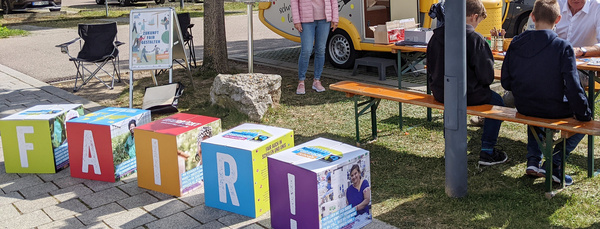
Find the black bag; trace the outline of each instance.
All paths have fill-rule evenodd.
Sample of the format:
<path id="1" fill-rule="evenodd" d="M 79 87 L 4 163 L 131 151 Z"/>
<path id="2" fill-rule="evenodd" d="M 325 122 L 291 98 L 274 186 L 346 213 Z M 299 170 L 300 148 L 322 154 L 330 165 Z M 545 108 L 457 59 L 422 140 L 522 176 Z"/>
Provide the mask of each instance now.
<path id="1" fill-rule="evenodd" d="M 183 94 L 184 89 L 184 85 L 178 82 L 170 84 L 152 87 L 146 87 L 142 107 L 142 109 L 150 110 L 152 114 L 171 113 L 178 112 L 177 106 L 179 97 Z"/>

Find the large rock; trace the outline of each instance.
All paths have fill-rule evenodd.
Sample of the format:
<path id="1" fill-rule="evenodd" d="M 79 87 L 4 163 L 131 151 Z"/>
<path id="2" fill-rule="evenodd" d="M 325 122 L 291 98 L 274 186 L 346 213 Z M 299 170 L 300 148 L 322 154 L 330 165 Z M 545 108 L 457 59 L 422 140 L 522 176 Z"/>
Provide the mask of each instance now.
<path id="1" fill-rule="evenodd" d="M 253 121 L 260 121 L 269 107 L 273 107 L 279 105 L 281 94 L 281 83 L 282 79 L 280 75 L 253 73 L 246 73 L 233 75 L 225 74 L 219 74 L 215 79 L 211 88 L 210 94 L 212 104 L 216 104 L 222 107 L 236 109 L 245 114 Z"/>

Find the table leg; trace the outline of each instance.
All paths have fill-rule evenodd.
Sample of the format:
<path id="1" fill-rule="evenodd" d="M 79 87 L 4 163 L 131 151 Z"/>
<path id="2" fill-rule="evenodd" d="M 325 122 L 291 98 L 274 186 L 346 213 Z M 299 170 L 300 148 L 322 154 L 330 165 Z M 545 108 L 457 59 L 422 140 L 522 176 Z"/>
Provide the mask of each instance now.
<path id="1" fill-rule="evenodd" d="M 547 128 L 545 128 L 545 145 L 543 149 L 542 149 L 546 164 L 546 168 L 543 168 L 546 170 L 545 185 L 544 184 L 546 193 L 551 193 L 552 191 L 552 183 L 553 183 L 552 179 L 553 159 L 552 161 L 553 141 L 553 134 L 551 130 Z M 539 141 L 538 144 L 541 148 L 542 146 Z"/>
<path id="2" fill-rule="evenodd" d="M 397 71 L 398 85 L 398 89 L 402 89 L 402 69 L 401 60 L 402 60 L 401 56 L 401 52 L 402 51 L 398 50 L 397 55 L 397 65 L 399 70 Z M 401 131 L 403 128 L 402 108 L 402 103 L 399 102 L 399 127 Z"/>
<path id="3" fill-rule="evenodd" d="M 358 100 L 358 96 L 353 96 L 355 109 L 355 124 L 356 130 L 355 128 L 356 138 L 356 144 L 359 145 L 360 143 L 359 123 Z"/>
<path id="4" fill-rule="evenodd" d="M 591 111 L 592 119 L 594 119 L 595 111 L 595 94 L 594 96 L 595 90 L 595 82 L 594 78 L 597 77 L 596 72 L 594 71 L 589 71 L 588 78 L 589 78 L 588 91 L 588 100 Z M 592 135 L 588 135 L 588 177 L 593 177 L 594 175 L 594 136 Z"/>

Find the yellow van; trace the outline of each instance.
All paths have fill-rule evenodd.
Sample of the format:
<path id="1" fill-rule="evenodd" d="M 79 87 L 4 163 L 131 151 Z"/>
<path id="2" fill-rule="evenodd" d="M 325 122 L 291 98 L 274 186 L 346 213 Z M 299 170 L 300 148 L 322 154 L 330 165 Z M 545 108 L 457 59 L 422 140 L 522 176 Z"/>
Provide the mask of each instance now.
<path id="1" fill-rule="evenodd" d="M 432 3 L 438 2 L 436 0 L 338 0 L 339 19 L 338 28 L 329 34 L 326 49 L 326 57 L 333 66 L 340 68 L 351 68 L 360 51 L 392 52 L 390 48 L 374 45 L 374 32 L 368 27 L 384 24 L 388 21 L 409 18 L 415 18 L 419 23 L 428 21 L 427 13 Z M 292 41 L 300 42 L 299 34 L 295 29 L 293 25 L 290 0 L 273 0 L 269 2 L 260 2 L 259 7 L 259 18 L 263 24 L 276 33 Z M 482 0 L 488 12 L 488 17 L 478 26 L 477 31 L 487 36 L 492 27 L 501 28 L 502 4 L 501 0 Z"/>

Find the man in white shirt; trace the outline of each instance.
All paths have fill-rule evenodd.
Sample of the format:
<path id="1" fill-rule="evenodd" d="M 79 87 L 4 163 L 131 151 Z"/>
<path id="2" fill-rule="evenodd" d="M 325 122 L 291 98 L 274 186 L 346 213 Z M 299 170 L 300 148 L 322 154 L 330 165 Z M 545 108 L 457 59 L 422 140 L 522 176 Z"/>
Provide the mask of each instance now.
<path id="1" fill-rule="evenodd" d="M 600 56 L 600 0 L 558 0 L 561 8 L 561 14 L 562 18 L 556 26 L 556 31 L 559 37 L 567 40 L 573 45 L 576 57 Z"/>

